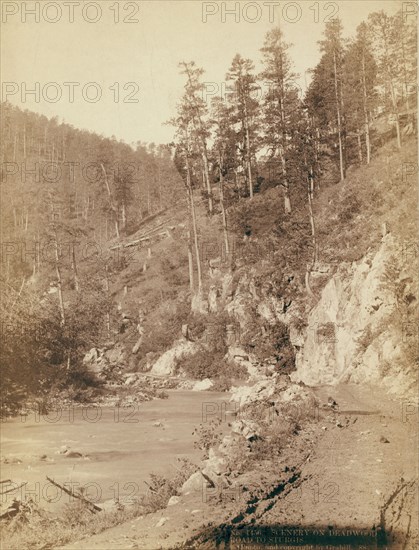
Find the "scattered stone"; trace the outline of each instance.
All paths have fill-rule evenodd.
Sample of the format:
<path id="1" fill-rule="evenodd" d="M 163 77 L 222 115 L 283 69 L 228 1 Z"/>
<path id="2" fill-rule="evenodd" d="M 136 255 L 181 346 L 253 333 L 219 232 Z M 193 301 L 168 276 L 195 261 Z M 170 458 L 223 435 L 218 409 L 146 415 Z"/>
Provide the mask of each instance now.
<path id="1" fill-rule="evenodd" d="M 198 509 L 191 511 L 191 514 L 194 515 L 199 514 L 197 513 L 202 513 L 202 510 Z"/>
<path id="2" fill-rule="evenodd" d="M 169 500 L 167 506 L 172 506 L 177 504 L 182 501 L 181 500 L 181 498 L 179 496 L 173 495 Z"/>
<path id="3" fill-rule="evenodd" d="M 380 438 L 380 442 L 383 443 L 390 443 L 388 439 L 386 437 L 382 436 Z"/>
<path id="4" fill-rule="evenodd" d="M 109 512 L 117 510 L 119 507 L 118 503 L 114 500 L 116 499 L 109 499 L 111 500 L 107 500 L 100 504 L 101 507 L 103 511 Z"/>
<path id="5" fill-rule="evenodd" d="M 258 427 L 257 423 L 250 421 L 246 420 L 236 420 L 231 424 L 231 428 L 232 432 L 238 434 L 243 435 L 248 441 L 252 441 L 258 438 Z"/>
<path id="6" fill-rule="evenodd" d="M 169 518 L 165 517 L 163 517 L 156 523 L 155 527 L 161 527 L 167 522 Z"/>
<path id="7" fill-rule="evenodd" d="M 22 461 L 19 459 L 15 457 L 2 457 L 1 462 L 3 462 L 5 464 L 22 464 Z"/>
<path id="8" fill-rule="evenodd" d="M 137 383 L 137 376 L 134 374 L 130 374 L 125 380 L 124 384 L 127 385 L 131 385 L 135 384 L 136 381 Z"/>
<path id="9" fill-rule="evenodd" d="M 65 453 L 65 457 L 68 458 L 83 458 L 84 455 L 82 453 L 75 451 L 69 451 Z"/>
<path id="10" fill-rule="evenodd" d="M 328 400 L 328 407 L 332 408 L 334 410 L 338 409 L 339 407 L 337 403 L 333 398 L 329 397 Z"/>

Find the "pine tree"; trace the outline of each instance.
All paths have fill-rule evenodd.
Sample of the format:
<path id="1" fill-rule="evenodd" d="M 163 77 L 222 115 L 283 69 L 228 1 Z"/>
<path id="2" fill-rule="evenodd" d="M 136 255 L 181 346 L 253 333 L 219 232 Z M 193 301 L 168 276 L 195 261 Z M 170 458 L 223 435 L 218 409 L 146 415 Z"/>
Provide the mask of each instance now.
<path id="1" fill-rule="evenodd" d="M 396 36 L 398 31 L 397 19 L 388 15 L 383 11 L 370 14 L 368 18 L 369 26 L 373 39 L 374 53 L 377 61 L 379 82 L 382 92 L 382 100 L 386 110 L 390 112 L 396 129 L 397 143 L 399 150 L 402 146 L 399 112 L 399 102 L 401 98 L 400 64 L 401 60 L 398 54 L 398 40 Z"/>
<path id="2" fill-rule="evenodd" d="M 346 77 L 345 81 L 347 104 L 347 122 L 348 128 L 358 140 L 359 161 L 363 163 L 363 149 L 361 141 L 361 134 L 365 136 L 366 161 L 369 165 L 371 157 L 371 143 L 370 130 L 372 115 L 376 106 L 376 97 L 375 90 L 377 69 L 375 61 L 371 51 L 371 43 L 369 30 L 365 22 L 358 25 L 356 39 L 352 41 L 346 53 L 345 58 Z"/>
<path id="3" fill-rule="evenodd" d="M 342 35 L 343 28 L 339 17 L 327 22 L 324 33 L 324 40 L 320 42 L 321 50 L 323 54 L 324 67 L 326 70 L 326 82 L 333 90 L 332 94 L 327 94 L 327 104 L 330 100 L 330 108 L 334 110 L 336 129 L 338 140 L 339 160 L 340 178 L 342 182 L 345 179 L 346 169 L 345 146 L 346 148 L 346 123 L 343 93 L 344 63 L 344 45 Z"/>
<path id="4" fill-rule="evenodd" d="M 263 106 L 264 118 L 264 145 L 268 148 L 270 159 L 274 160 L 279 158 L 282 172 L 282 184 L 285 190 L 284 201 L 286 214 L 291 213 L 290 187 L 289 162 L 289 153 L 292 148 L 291 142 L 294 132 L 294 128 L 299 116 L 300 104 L 295 84 L 296 74 L 292 72 L 292 66 L 288 51 L 291 45 L 284 42 L 281 29 L 277 27 L 267 33 L 264 46 L 261 50 L 263 54 L 264 69 L 260 76 L 267 85 L 268 91 L 265 97 Z"/>
<path id="5" fill-rule="evenodd" d="M 225 78 L 229 83 L 229 92 L 227 96 L 229 102 L 233 109 L 233 114 L 232 119 L 236 129 L 237 143 L 242 159 L 242 168 L 245 174 L 249 191 L 249 197 L 253 199 L 254 189 L 252 163 L 258 149 L 259 106 L 258 102 L 253 96 L 256 89 L 256 79 L 253 73 L 254 65 L 250 59 L 244 59 L 238 53 L 234 58 L 231 66 Z"/>
<path id="6" fill-rule="evenodd" d="M 213 150 L 214 164 L 217 168 L 219 185 L 219 191 L 225 251 L 228 257 L 230 250 L 228 233 L 224 183 L 229 174 L 229 163 L 234 157 L 234 132 L 232 129 L 232 108 L 228 106 L 224 99 L 220 98 L 215 98 L 212 103 L 212 118 L 215 132 Z"/>
<path id="7" fill-rule="evenodd" d="M 202 68 L 197 68 L 193 61 L 188 63 L 184 62 L 180 63 L 181 73 L 187 76 L 187 80 L 185 87 L 185 92 L 183 98 L 184 110 L 188 110 L 190 119 L 192 123 L 191 134 L 191 139 L 195 140 L 199 147 L 202 159 L 203 171 L 203 178 L 208 196 L 208 206 L 209 214 L 212 215 L 213 211 L 213 201 L 211 185 L 209 174 L 208 152 L 207 143 L 210 133 L 207 117 L 208 113 L 208 109 L 202 97 L 203 84 L 200 82 L 200 78 L 204 72 Z"/>

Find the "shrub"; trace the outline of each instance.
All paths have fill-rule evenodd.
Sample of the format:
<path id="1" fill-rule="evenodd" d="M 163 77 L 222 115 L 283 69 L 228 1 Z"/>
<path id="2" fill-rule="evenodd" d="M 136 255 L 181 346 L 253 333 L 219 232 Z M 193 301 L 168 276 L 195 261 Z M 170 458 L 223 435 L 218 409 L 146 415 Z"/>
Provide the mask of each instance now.
<path id="1" fill-rule="evenodd" d="M 201 424 L 191 433 L 198 438 L 194 441 L 194 447 L 197 449 L 203 450 L 205 455 L 204 458 L 207 458 L 209 449 L 218 445 L 221 443 L 222 436 L 220 430 L 221 418 L 211 420 L 208 424 Z"/>
<path id="2" fill-rule="evenodd" d="M 170 498 L 178 494 L 179 490 L 185 481 L 194 473 L 199 469 L 189 459 L 181 458 L 177 459 L 176 474 L 170 478 L 157 474 L 150 474 L 148 484 L 149 490 L 143 499 L 142 503 L 149 514 L 166 507 Z"/>
<path id="3" fill-rule="evenodd" d="M 227 365 L 224 360 L 224 353 L 217 352 L 211 353 L 206 347 L 203 346 L 194 354 L 184 357 L 178 362 L 177 369 L 178 371 L 182 371 L 191 378 L 202 380 L 202 379 L 216 377 L 227 371 Z"/>
<path id="4" fill-rule="evenodd" d="M 140 351 L 140 359 L 150 352 L 161 352 L 166 351 L 181 334 L 181 328 L 188 318 L 190 311 L 189 304 L 182 302 L 180 303 L 172 302 L 165 304 L 156 310 L 152 314 L 148 316 L 144 326 L 145 331 Z"/>
<path id="5" fill-rule="evenodd" d="M 277 369 L 285 373 L 291 372 L 295 367 L 295 352 L 290 340 L 288 327 L 282 322 L 277 320 L 273 323 L 268 322 L 258 314 L 255 309 L 251 312 L 252 320 L 249 324 L 252 328 L 252 335 L 248 340 L 244 346 L 247 352 L 251 352 L 258 356 L 261 360 L 274 359 L 277 363 Z"/>

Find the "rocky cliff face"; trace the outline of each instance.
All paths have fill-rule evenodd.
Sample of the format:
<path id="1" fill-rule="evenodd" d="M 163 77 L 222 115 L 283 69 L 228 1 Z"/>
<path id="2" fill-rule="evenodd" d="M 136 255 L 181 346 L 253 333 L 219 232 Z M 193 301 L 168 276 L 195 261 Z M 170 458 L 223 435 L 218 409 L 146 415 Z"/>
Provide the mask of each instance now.
<path id="1" fill-rule="evenodd" d="M 408 246 L 398 242 L 389 234 L 384 237 L 378 250 L 369 254 L 359 262 L 339 266 L 338 270 L 325 286 L 318 302 L 308 315 L 307 327 L 301 340 L 302 345 L 297 355 L 296 371 L 292 376 L 295 381 L 302 381 L 309 385 L 332 384 L 343 382 L 383 384 L 390 392 L 404 394 L 413 388 L 416 371 L 415 361 L 417 310 L 417 289 L 415 283 L 415 264 L 417 259 Z"/>
<path id="2" fill-rule="evenodd" d="M 310 299 L 304 289 L 297 290 L 295 280 L 291 273 L 282 289 L 283 297 L 267 279 L 261 284 L 259 268 L 263 269 L 263 264 L 234 272 L 218 269 L 210 271 L 210 284 L 206 294 L 194 299 L 192 310 L 201 313 L 227 313 L 238 322 L 239 334 L 225 334 L 229 350 L 226 357 L 231 361 L 241 362 L 247 368 L 250 382 L 266 375 L 266 368 L 282 373 L 285 364 L 295 363 L 295 370 L 291 374 L 292 382 L 302 382 L 312 386 L 345 383 L 363 383 L 383 386 L 391 393 L 406 395 L 414 392 L 417 372 L 417 249 L 387 233 L 378 248 L 369 251 L 362 260 L 351 263 L 341 263 L 333 273 L 330 266 L 320 266 L 313 276 L 322 278 L 324 287 L 316 299 Z M 200 342 L 191 342 L 185 337 L 174 343 L 152 366 L 151 373 L 165 377 L 173 375 L 179 357 L 196 353 Z M 271 357 L 256 346 L 252 354 L 252 342 L 260 343 L 269 330 L 279 331 L 286 327 L 288 332 L 285 349 Z M 289 348 L 294 354 L 290 361 Z"/>
<path id="3" fill-rule="evenodd" d="M 213 297 L 213 308 L 219 310 L 223 308 L 239 320 L 242 332 L 240 339 L 242 345 L 252 331 L 252 311 L 271 324 L 280 321 L 289 327 L 290 341 L 294 347 L 296 356 L 296 371 L 291 375 L 292 381 L 315 385 L 346 383 L 362 383 L 383 385 L 390 393 L 404 395 L 415 392 L 417 375 L 417 269 L 417 249 L 388 233 L 384 236 L 378 249 L 370 251 L 361 261 L 341 264 L 325 285 L 317 301 L 309 306 L 303 297 L 287 308 L 285 300 L 254 285 L 255 275 L 252 271 L 244 272 L 234 285 L 229 273 L 223 277 L 220 286 L 218 305 Z M 327 270 L 322 269 L 321 277 L 327 276 Z M 261 327 L 254 327 L 255 334 Z"/>

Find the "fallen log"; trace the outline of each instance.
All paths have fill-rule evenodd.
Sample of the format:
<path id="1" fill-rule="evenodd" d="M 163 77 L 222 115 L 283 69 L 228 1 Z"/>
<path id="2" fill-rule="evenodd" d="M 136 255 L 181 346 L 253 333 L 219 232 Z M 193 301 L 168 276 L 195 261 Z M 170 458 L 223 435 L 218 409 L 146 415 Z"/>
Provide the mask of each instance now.
<path id="1" fill-rule="evenodd" d="M 56 482 L 52 479 L 47 476 L 46 475 L 46 479 L 55 486 L 59 488 L 67 494 L 84 502 L 90 511 L 93 513 L 100 511 L 102 511 L 102 508 L 101 508 L 90 501 L 81 495 L 79 495 L 75 493 L 70 489 L 68 489 Z"/>

